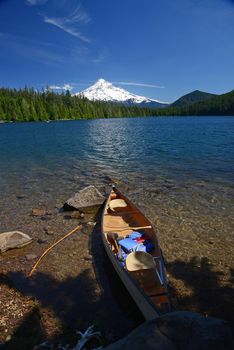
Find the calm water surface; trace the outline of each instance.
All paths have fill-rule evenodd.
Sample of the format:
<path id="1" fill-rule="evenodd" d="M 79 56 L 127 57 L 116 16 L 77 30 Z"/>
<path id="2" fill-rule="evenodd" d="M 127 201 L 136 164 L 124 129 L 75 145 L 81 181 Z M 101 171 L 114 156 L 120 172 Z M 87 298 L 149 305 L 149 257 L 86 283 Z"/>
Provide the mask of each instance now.
<path id="1" fill-rule="evenodd" d="M 0 124 L 0 207 L 14 211 L 17 196 L 26 195 L 29 205 L 44 204 L 48 206 L 63 202 L 78 189 L 87 184 L 104 185 L 106 176 L 117 178 L 127 192 L 147 213 L 153 219 L 166 209 L 170 211 L 171 217 L 187 216 L 188 211 L 201 219 L 203 215 L 221 219 L 223 226 L 225 219 L 228 231 L 233 218 L 233 185 L 234 163 L 234 117 L 159 117 L 157 118 L 131 118 L 72 121 Z"/>
<path id="2" fill-rule="evenodd" d="M 113 176 L 128 183 L 132 188 L 137 185 L 144 189 L 160 185 L 167 179 L 176 186 L 188 183 L 198 183 L 203 182 L 208 185 L 217 184 L 225 189 L 232 186 L 234 167 L 234 142 L 233 138 L 234 124 L 234 117 L 161 117 L 159 118 L 107 119 L 76 121 L 64 121 L 47 123 L 41 122 L 36 123 L 0 124 L 0 190 L 7 195 L 11 192 L 22 190 L 31 186 L 36 182 L 40 182 L 39 189 L 43 191 L 53 188 L 67 189 L 74 181 L 74 177 L 81 182 L 89 183 L 98 181 L 105 175 Z"/>

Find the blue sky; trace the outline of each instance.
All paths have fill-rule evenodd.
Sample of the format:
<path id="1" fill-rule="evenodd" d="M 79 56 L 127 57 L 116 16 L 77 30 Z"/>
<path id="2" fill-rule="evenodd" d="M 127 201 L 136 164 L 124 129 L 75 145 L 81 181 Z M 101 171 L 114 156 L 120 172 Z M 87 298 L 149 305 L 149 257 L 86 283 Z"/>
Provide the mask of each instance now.
<path id="1" fill-rule="evenodd" d="M 40 89 L 49 85 L 59 88 L 71 88 L 73 92 L 81 91 L 98 79 L 103 78 L 134 93 L 166 101 L 172 101 L 184 94 L 197 89 L 214 93 L 223 93 L 234 89 L 234 0 L 82 0 L 0 0 L 0 86 L 17 87 L 30 86 Z"/>

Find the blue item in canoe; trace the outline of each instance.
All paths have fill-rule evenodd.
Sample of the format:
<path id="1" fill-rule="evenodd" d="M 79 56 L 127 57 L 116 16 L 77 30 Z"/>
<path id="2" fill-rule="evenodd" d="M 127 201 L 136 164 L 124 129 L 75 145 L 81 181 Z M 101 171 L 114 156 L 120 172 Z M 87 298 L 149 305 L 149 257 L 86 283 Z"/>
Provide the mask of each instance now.
<path id="1" fill-rule="evenodd" d="M 128 237 L 126 238 L 125 238 L 119 241 L 118 243 L 123 249 L 125 251 L 128 253 L 134 251 L 134 248 L 137 244 L 138 246 L 138 243 L 132 239 Z"/>
<path id="2" fill-rule="evenodd" d="M 146 241 L 142 243 L 138 243 L 136 247 L 135 247 L 133 251 L 141 251 L 149 253 L 153 250 L 154 246 L 151 242 L 150 240 L 146 240 Z"/>
<path id="3" fill-rule="evenodd" d="M 146 240 L 145 242 L 141 243 L 138 242 L 128 237 L 129 238 L 125 238 L 119 241 L 118 243 L 124 252 L 128 253 L 127 254 L 134 251 L 139 251 L 150 252 L 152 251 L 154 247 L 150 240 Z"/>
<path id="4" fill-rule="evenodd" d="M 132 233 L 128 235 L 128 238 L 130 238 L 134 240 L 135 239 L 140 238 L 144 235 L 143 234 L 137 231 L 133 231 Z"/>

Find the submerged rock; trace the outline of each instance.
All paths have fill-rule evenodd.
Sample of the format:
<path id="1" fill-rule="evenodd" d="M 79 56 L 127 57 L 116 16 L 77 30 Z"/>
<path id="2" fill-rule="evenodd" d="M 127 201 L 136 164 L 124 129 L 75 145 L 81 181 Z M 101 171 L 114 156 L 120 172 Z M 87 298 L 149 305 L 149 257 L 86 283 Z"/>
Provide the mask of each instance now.
<path id="1" fill-rule="evenodd" d="M 231 350 L 233 345 L 233 340 L 230 328 L 226 322 L 222 320 L 203 316 L 196 313 L 183 311 L 185 312 L 175 312 L 164 315 L 156 319 L 146 322 L 137 328 L 126 337 L 106 347 L 105 350 L 128 350 L 129 348 L 132 350 L 178 350 L 176 349 L 185 350 Z"/>
<path id="2" fill-rule="evenodd" d="M 24 246 L 32 242 L 32 238 L 26 234 L 20 231 L 10 231 L 12 232 L 8 232 L 0 233 L 0 252 L 4 252 L 10 249 L 23 247 Z"/>
<path id="3" fill-rule="evenodd" d="M 80 211 L 88 211 L 98 207 L 102 205 L 105 200 L 105 198 L 95 187 L 91 185 L 92 186 L 88 186 L 81 190 L 72 197 L 65 202 L 64 207 L 63 205 L 64 210 L 72 210 L 76 209 Z"/>

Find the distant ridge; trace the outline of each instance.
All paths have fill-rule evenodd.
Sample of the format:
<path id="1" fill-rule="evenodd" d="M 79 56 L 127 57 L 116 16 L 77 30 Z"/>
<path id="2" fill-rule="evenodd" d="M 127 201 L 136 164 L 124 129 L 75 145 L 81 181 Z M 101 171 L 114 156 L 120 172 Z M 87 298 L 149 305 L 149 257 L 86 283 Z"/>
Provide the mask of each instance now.
<path id="1" fill-rule="evenodd" d="M 234 90 L 227 93 L 219 95 L 215 95 L 212 97 L 205 100 L 195 102 L 191 102 L 181 106 L 172 106 L 172 105 L 167 108 L 162 109 L 158 110 L 157 115 L 178 115 L 195 116 L 193 115 L 202 116 L 234 116 Z"/>
<path id="2" fill-rule="evenodd" d="M 75 95 L 80 97 L 84 97 L 91 101 L 98 101 L 112 103 L 117 103 L 127 105 L 137 105 L 141 107 L 163 107 L 168 106 L 168 102 L 163 102 L 155 99 L 151 99 L 146 97 L 133 94 L 126 90 L 115 86 L 111 83 L 103 79 L 100 79 L 87 89 L 76 94 Z"/>
<path id="3" fill-rule="evenodd" d="M 171 106 L 176 107 L 181 107 L 188 104 L 203 101 L 205 101 L 217 96 L 219 96 L 218 95 L 205 92 L 197 90 L 194 91 L 189 93 L 181 97 L 173 103 L 172 102 Z"/>

